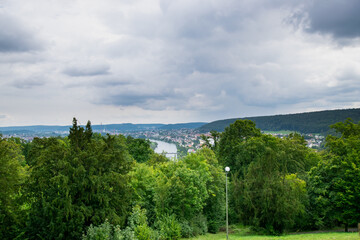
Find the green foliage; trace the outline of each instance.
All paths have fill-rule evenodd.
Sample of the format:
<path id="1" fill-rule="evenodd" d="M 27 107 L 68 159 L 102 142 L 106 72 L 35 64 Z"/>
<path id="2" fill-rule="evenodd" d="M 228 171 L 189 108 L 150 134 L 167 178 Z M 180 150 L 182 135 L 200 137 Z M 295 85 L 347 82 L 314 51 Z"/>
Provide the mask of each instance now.
<path id="1" fill-rule="evenodd" d="M 314 224 L 319 228 L 334 226 L 337 222 L 344 223 L 346 230 L 348 226 L 359 222 L 360 216 L 360 128 L 360 124 L 354 124 L 350 119 L 342 123 L 338 123 L 332 126 L 337 132 L 341 133 L 341 137 L 331 136 L 327 137 L 327 151 L 323 161 L 320 161 L 318 165 L 311 170 L 309 180 L 309 194 L 311 199 L 310 203 L 312 208 Z"/>
<path id="2" fill-rule="evenodd" d="M 82 240 L 115 240 L 113 231 L 113 226 L 106 220 L 105 222 L 98 226 L 94 226 L 91 224 L 87 230 L 86 235 L 83 235 Z"/>
<path id="3" fill-rule="evenodd" d="M 207 222 L 208 231 L 212 233 L 218 233 L 220 226 L 224 224 L 225 208 L 225 176 L 224 172 L 222 168 L 219 164 L 215 155 L 211 150 L 207 149 L 203 149 L 197 153 L 205 160 L 208 165 L 208 170 L 210 174 L 210 179 L 207 183 L 208 198 L 205 205 L 202 213 L 206 216 Z"/>
<path id="4" fill-rule="evenodd" d="M 132 171 L 129 173 L 131 178 L 130 184 L 134 192 L 133 196 L 133 200 L 134 204 L 138 205 L 142 208 L 146 209 L 146 216 L 152 226 L 156 218 L 155 209 L 154 190 L 157 184 L 157 171 L 153 167 L 146 164 L 141 164 L 137 163 Z"/>
<path id="5" fill-rule="evenodd" d="M 286 166 L 290 167 L 291 163 L 285 153 L 281 151 L 281 141 L 275 138 L 268 136 L 263 136 L 262 139 L 255 138 L 251 139 L 252 144 L 257 144 L 256 148 L 262 151 L 257 153 L 256 158 L 249 165 L 243 179 L 242 178 L 234 179 L 233 196 L 238 199 L 234 200 L 235 207 L 240 210 L 238 213 L 240 218 L 246 223 L 251 224 L 254 228 L 259 230 L 263 229 L 266 232 L 272 234 L 278 234 L 292 227 L 297 216 L 304 210 L 304 206 L 301 200 L 306 193 L 305 188 L 305 182 L 297 178 L 296 175 L 288 175 L 289 172 Z"/>
<path id="6" fill-rule="evenodd" d="M 175 240 L 180 238 L 181 236 L 181 226 L 179 222 L 176 219 L 175 215 L 169 215 L 165 214 L 159 218 L 155 224 L 155 225 L 158 230 L 160 234 L 160 239 L 163 240 Z"/>
<path id="7" fill-rule="evenodd" d="M 163 165 L 159 174 L 158 183 L 155 189 L 156 211 L 158 216 L 169 214 L 174 214 L 181 220 L 183 227 L 189 229 L 182 233 L 186 236 L 201 234 L 207 231 L 207 219 L 211 219 L 211 230 L 214 232 L 218 231 L 219 227 L 223 222 L 224 216 L 224 176 L 213 152 L 208 149 L 204 149 L 194 154 L 190 154 L 181 161 L 174 163 L 170 163 Z"/>
<path id="8" fill-rule="evenodd" d="M 358 222 L 360 218 L 360 125 L 349 120 L 332 126 L 339 135 L 327 137 L 327 150 L 320 154 L 306 147 L 304 138 L 296 133 L 282 139 L 262 134 L 252 121 L 238 121 L 231 125 L 221 134 L 213 132 L 213 137 L 220 140 L 215 144 L 205 148 L 176 161 L 169 161 L 166 157 L 153 153 L 147 141 L 128 137 L 93 134 L 90 121 L 85 128 L 81 128 L 75 118 L 68 138 L 35 138 L 30 144 L 15 138 L 0 140 L 0 238 L 5 239 L 81 239 L 175 239 L 200 235 L 210 232 L 216 233 L 224 223 L 225 203 L 225 174 L 222 165 L 230 167 L 230 211 L 232 219 L 251 226 L 258 232 L 273 234 L 280 234 L 285 231 L 309 228 L 326 228 L 341 224 L 349 226 Z"/>
<path id="9" fill-rule="evenodd" d="M 153 153 L 151 156 L 151 157 L 147 162 L 148 165 L 155 166 L 159 164 L 165 163 L 170 161 L 166 156 L 161 154 Z"/>
<path id="10" fill-rule="evenodd" d="M 141 139 L 140 138 L 136 139 L 130 136 L 129 135 L 126 139 L 126 143 L 130 154 L 137 162 L 141 163 L 146 162 L 152 157 L 153 151 L 151 148 L 150 142 L 149 140 Z"/>
<path id="11" fill-rule="evenodd" d="M 119 225 L 114 225 L 105 220 L 105 222 L 98 226 L 94 226 L 91 224 L 87 229 L 86 234 L 83 234 L 82 239 L 83 240 L 139 240 L 142 238 L 136 238 L 135 235 L 134 231 L 129 227 L 127 227 L 123 230 L 122 231 Z M 153 239 L 151 238 L 147 238 L 147 240 Z"/>
<path id="12" fill-rule="evenodd" d="M 189 220 L 183 220 L 180 222 L 181 228 L 181 233 L 182 237 L 187 237 L 187 238 L 206 234 L 208 231 L 207 220 L 205 216 L 201 214 L 200 214 Z"/>
<path id="13" fill-rule="evenodd" d="M 80 126 L 78 126 L 76 118 L 73 118 L 73 124 L 69 131 L 70 133 L 68 137 L 70 141 L 70 143 L 72 147 L 75 151 L 83 150 L 85 148 L 86 144 L 90 142 L 92 134 L 91 124 L 90 121 L 87 122 L 86 129 Z"/>
<path id="14" fill-rule="evenodd" d="M 146 209 L 141 209 L 138 205 L 133 208 L 132 213 L 128 220 L 128 226 L 123 230 L 121 230 L 119 225 L 115 226 L 111 224 L 106 220 L 102 225 L 96 226 L 91 225 L 87 230 L 86 236 L 84 234 L 82 240 L 101 240 L 105 239 L 114 240 L 147 240 L 158 239 L 157 233 L 152 229 L 148 225 L 146 215 Z"/>
<path id="15" fill-rule="evenodd" d="M 133 208 L 133 209 L 132 213 L 128 221 L 129 221 L 129 227 L 134 231 L 135 237 L 139 240 L 147 240 L 154 239 L 156 238 L 156 234 L 148 225 L 146 214 L 146 209 L 141 209 L 139 205 L 138 205 Z"/>
<path id="16" fill-rule="evenodd" d="M 87 127 L 86 131 L 77 125 L 75 120 L 69 137 L 70 145 L 60 139 L 51 138 L 38 140 L 34 140 L 30 149 L 29 160 L 31 167 L 31 173 L 27 185 L 27 195 L 31 205 L 26 232 L 28 239 L 35 239 L 41 238 L 50 239 L 79 239 L 86 226 L 92 224 L 97 225 L 103 223 L 107 217 L 111 223 L 123 225 L 128 212 L 131 192 L 128 186 L 129 178 L 127 174 L 133 164 L 131 158 L 125 150 L 125 146 L 122 138 L 108 136 L 97 141 L 89 139 L 91 128 Z"/>
<path id="17" fill-rule="evenodd" d="M 233 220 L 237 219 L 246 224 L 252 225 L 254 229 L 273 234 L 277 234 L 281 233 L 286 229 L 291 229 L 295 223 L 295 219 L 300 217 L 305 214 L 305 207 L 307 203 L 307 198 L 305 186 L 306 170 L 313 166 L 314 162 L 310 150 L 306 148 L 305 141 L 299 134 L 291 134 L 286 139 L 281 139 L 260 133 L 253 122 L 246 120 L 238 121 L 226 128 L 221 136 L 218 155 L 223 164 L 231 168 L 231 208 L 230 212 Z"/>
<path id="18" fill-rule="evenodd" d="M 163 220 L 164 216 L 168 217 L 172 215 L 181 223 L 183 236 L 191 236 L 207 232 L 209 219 L 209 227 L 213 232 L 217 232 L 224 219 L 224 188 L 225 180 L 224 175 L 218 163 L 214 153 L 209 149 L 204 149 L 194 154 L 190 154 L 185 158 L 177 162 L 167 161 L 163 163 L 158 163 L 154 165 L 146 164 L 137 164 L 131 174 L 131 185 L 134 190 L 134 203 L 139 205 L 146 210 L 150 226 L 152 226 L 156 223 L 167 221 Z"/>
<path id="19" fill-rule="evenodd" d="M 219 150 L 218 154 L 219 162 L 224 166 L 232 166 L 233 170 L 237 171 L 239 170 L 236 165 L 234 161 L 236 161 L 236 157 L 242 149 L 239 149 L 239 144 L 245 142 L 248 138 L 253 137 L 260 136 L 261 134 L 260 129 L 256 128 L 254 122 L 247 120 L 238 120 L 229 126 L 225 128 L 225 130 L 222 134 L 219 143 Z"/>
<path id="20" fill-rule="evenodd" d="M 329 135 L 326 139 L 327 151 L 322 161 L 310 171 L 309 184 L 309 193 L 314 225 L 320 228 L 329 227 L 333 226 L 339 222 L 345 225 L 346 231 L 348 226 L 359 222 L 360 216 L 360 124 L 355 124 L 349 119 L 344 122 L 337 123 L 331 126 L 342 136 L 338 137 Z"/>
<path id="21" fill-rule="evenodd" d="M 12 140 L 4 139 L 0 136 L 0 239 L 13 239 L 23 223 L 21 208 L 22 203 L 20 201 L 21 192 L 20 191 L 26 176 L 26 167 L 24 167 L 24 159 L 22 155 L 21 148 L 19 144 Z"/>

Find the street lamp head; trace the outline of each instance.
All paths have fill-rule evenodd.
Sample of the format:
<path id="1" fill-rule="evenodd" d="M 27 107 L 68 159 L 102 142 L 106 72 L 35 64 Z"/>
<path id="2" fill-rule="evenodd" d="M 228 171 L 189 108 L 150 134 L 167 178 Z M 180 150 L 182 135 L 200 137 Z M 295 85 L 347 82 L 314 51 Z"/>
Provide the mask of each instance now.
<path id="1" fill-rule="evenodd" d="M 225 167 L 225 171 L 228 172 L 230 171 L 230 167 Z"/>

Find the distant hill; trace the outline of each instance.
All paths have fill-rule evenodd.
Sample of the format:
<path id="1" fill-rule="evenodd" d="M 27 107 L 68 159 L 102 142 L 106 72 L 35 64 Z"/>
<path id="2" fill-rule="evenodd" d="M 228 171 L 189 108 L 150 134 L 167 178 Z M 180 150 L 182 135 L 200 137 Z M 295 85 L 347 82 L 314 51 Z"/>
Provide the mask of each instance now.
<path id="1" fill-rule="evenodd" d="M 191 123 L 186 123 L 172 124 L 168 124 L 160 127 L 160 129 L 168 130 L 185 129 L 195 129 L 201 127 L 208 123 L 202 122 L 195 122 Z"/>
<path id="2" fill-rule="evenodd" d="M 212 130 L 215 130 L 220 132 L 224 131 L 225 128 L 238 119 L 247 119 L 255 122 L 257 127 L 264 131 L 278 131 L 285 130 L 294 131 L 302 133 L 320 133 L 325 134 L 330 130 L 329 126 L 335 123 L 346 120 L 347 118 L 351 118 L 356 123 L 360 121 L 360 109 L 359 108 L 355 109 L 333 110 L 301 113 L 281 115 L 267 116 L 253 117 L 239 118 L 220 120 L 216 121 L 206 124 L 198 129 L 202 132 L 208 132 Z"/>

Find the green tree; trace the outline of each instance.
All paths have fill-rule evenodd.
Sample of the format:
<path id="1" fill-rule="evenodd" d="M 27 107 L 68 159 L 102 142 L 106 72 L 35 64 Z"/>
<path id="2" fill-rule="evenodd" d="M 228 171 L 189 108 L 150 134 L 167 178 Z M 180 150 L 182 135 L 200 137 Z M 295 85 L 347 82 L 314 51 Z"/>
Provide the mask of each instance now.
<path id="1" fill-rule="evenodd" d="M 223 222 L 224 216 L 224 192 L 225 176 L 213 152 L 209 149 L 204 149 L 194 154 L 191 154 L 178 162 L 170 162 L 160 165 L 158 173 L 157 182 L 154 188 L 155 211 L 157 218 L 173 215 L 182 223 L 182 234 L 187 237 L 199 234 L 204 234 L 209 228 L 211 232 L 216 232 Z"/>
<path id="2" fill-rule="evenodd" d="M 239 152 L 239 144 L 240 144 L 249 138 L 258 136 L 262 135 L 260 129 L 256 128 L 255 123 L 249 120 L 238 120 L 231 124 L 225 128 L 225 131 L 221 135 L 219 142 L 219 146 L 218 157 L 220 163 L 224 166 L 232 166 L 232 169 L 236 171 L 240 170 L 236 161 L 236 156 Z"/>
<path id="3" fill-rule="evenodd" d="M 132 166 L 132 159 L 127 152 L 123 139 L 119 137 L 108 136 L 96 141 L 91 138 L 91 128 L 90 123 L 86 130 L 77 125 L 75 118 L 69 136 L 69 144 L 61 139 L 52 138 L 36 140 L 30 150 L 29 157 L 31 164 L 31 173 L 27 185 L 28 199 L 32 202 L 26 231 L 26 236 L 30 239 L 79 239 L 86 227 L 91 224 L 98 225 L 104 222 L 106 218 L 113 224 L 124 225 L 126 217 L 130 209 L 131 190 L 128 185 L 129 180 L 128 173 Z"/>
<path id="4" fill-rule="evenodd" d="M 225 207 L 225 175 L 223 169 L 220 164 L 219 164 L 214 152 L 208 149 L 201 149 L 197 154 L 201 156 L 205 160 L 208 165 L 208 170 L 210 173 L 211 178 L 207 183 L 207 189 L 209 197 L 206 201 L 205 206 L 203 212 L 207 219 L 208 231 L 212 233 L 218 233 L 220 226 L 224 225 Z"/>
<path id="5" fill-rule="evenodd" d="M 19 202 L 21 193 L 20 190 L 25 180 L 26 172 L 25 162 L 21 150 L 20 145 L 11 140 L 5 139 L 4 140 L 0 134 L 0 239 L 14 239 L 18 231 L 22 226 L 23 222 L 22 213 L 20 210 L 21 202 Z"/>
<path id="6" fill-rule="evenodd" d="M 252 225 L 256 229 L 265 231 L 272 234 L 277 234 L 293 227 L 296 219 L 305 214 L 304 210 L 307 203 L 306 186 L 305 181 L 307 177 L 306 170 L 313 166 L 315 158 L 310 153 L 306 147 L 304 138 L 300 135 L 295 133 L 284 139 L 280 139 L 266 134 L 262 134 L 252 121 L 246 120 L 238 120 L 226 128 L 222 134 L 219 142 L 218 157 L 222 164 L 231 168 L 230 178 L 231 180 L 231 205 L 230 214 L 232 221 L 242 221 L 243 223 Z"/>
<path id="7" fill-rule="evenodd" d="M 152 157 L 145 163 L 151 166 L 155 166 L 159 164 L 165 163 L 170 161 L 169 158 L 168 158 L 164 155 L 162 154 L 154 153 L 150 156 Z"/>
<path id="8" fill-rule="evenodd" d="M 344 224 L 346 232 L 349 225 L 353 225 L 360 221 L 360 154 L 360 124 L 355 124 L 349 119 L 344 122 L 340 122 L 330 126 L 342 135 L 340 137 L 329 135 L 326 140 L 327 151 L 322 161 L 314 168 L 310 171 L 309 186 L 309 193 L 311 200 L 311 208 L 313 215 L 314 223 L 318 228 L 333 226 L 339 223 Z"/>
<path id="9" fill-rule="evenodd" d="M 157 178 L 158 172 L 153 167 L 143 163 L 136 163 L 133 169 L 129 174 L 131 178 L 130 184 L 134 192 L 133 197 L 133 205 L 139 205 L 141 208 L 146 209 L 147 218 L 149 221 L 150 225 L 153 225 L 156 219 L 155 208 L 156 203 L 154 198 L 156 183 L 157 185 Z"/>
<path id="10" fill-rule="evenodd" d="M 146 162 L 153 156 L 151 155 L 155 152 L 151 149 L 150 141 L 145 139 L 137 139 L 130 136 L 129 135 L 126 139 L 126 143 L 128 148 L 128 150 L 132 157 L 139 163 Z"/>
<path id="11" fill-rule="evenodd" d="M 253 137 L 249 139 L 241 145 L 241 153 L 252 161 L 244 161 L 248 164 L 243 166 L 243 171 L 234 174 L 232 180 L 232 201 L 235 212 L 241 221 L 252 226 L 258 230 L 263 230 L 268 233 L 273 234 L 277 234 L 281 233 L 286 229 L 290 229 L 294 225 L 296 217 L 304 211 L 304 206 L 303 199 L 306 199 L 305 181 L 298 178 L 294 173 L 298 171 L 297 167 L 302 166 L 303 159 L 298 159 L 294 158 L 292 149 L 288 149 L 288 140 L 283 140 L 267 135 L 263 135 L 260 137 Z"/>

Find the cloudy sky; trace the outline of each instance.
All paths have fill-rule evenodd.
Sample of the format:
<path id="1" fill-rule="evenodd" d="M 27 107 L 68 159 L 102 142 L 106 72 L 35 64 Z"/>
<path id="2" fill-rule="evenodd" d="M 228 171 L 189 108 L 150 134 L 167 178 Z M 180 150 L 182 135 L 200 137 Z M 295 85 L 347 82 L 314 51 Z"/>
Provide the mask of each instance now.
<path id="1" fill-rule="evenodd" d="M 64 0 L 0 0 L 0 126 L 45 124 L 50 125 L 69 125 L 74 115 L 83 123 L 90 119 L 93 124 L 122 123 L 172 123 L 215 120 L 229 118 L 281 114 L 330 109 L 355 108 L 360 107 L 360 0 L 308 0 L 300 1 L 278 0 Z"/>

